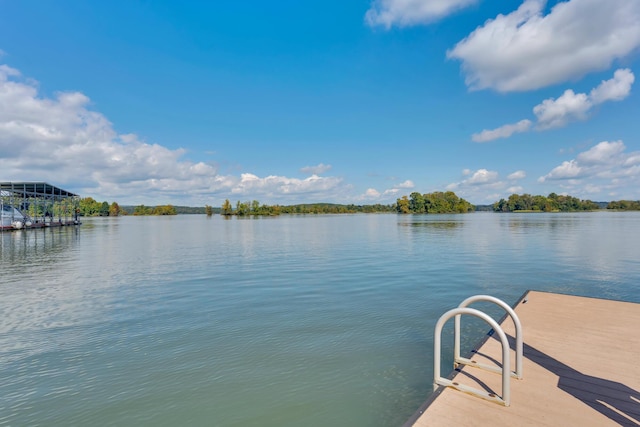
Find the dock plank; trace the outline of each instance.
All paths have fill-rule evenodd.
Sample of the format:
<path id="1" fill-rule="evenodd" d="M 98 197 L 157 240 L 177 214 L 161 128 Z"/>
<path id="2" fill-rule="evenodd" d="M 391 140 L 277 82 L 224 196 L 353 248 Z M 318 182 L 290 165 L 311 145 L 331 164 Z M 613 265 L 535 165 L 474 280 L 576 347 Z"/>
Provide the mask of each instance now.
<path id="1" fill-rule="evenodd" d="M 514 309 L 523 324 L 524 346 L 523 380 L 511 379 L 511 406 L 505 407 L 450 388 L 442 388 L 420 415 L 416 415 L 405 426 L 421 427 L 490 425 L 495 426 L 640 426 L 640 370 L 636 362 L 640 353 L 640 304 L 531 291 Z M 496 394 L 501 395 L 501 375 L 466 366 L 456 373 L 455 382 L 477 388 L 488 388 Z M 477 351 L 471 359 L 485 364 L 501 359 L 501 348 L 498 340 L 491 336 Z M 501 325 L 508 336 L 515 337 L 513 324 L 508 317 Z M 512 349 L 512 366 L 516 357 Z"/>

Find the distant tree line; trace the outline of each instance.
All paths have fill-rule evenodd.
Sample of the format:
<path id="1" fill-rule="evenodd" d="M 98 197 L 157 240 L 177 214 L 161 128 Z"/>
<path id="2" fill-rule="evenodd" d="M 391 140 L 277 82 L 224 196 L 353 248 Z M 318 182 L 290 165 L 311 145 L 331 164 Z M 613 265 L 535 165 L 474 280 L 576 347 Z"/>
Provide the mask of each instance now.
<path id="1" fill-rule="evenodd" d="M 196 207 L 166 205 L 152 206 L 139 205 L 135 206 L 121 206 L 116 202 L 97 201 L 90 197 L 79 199 L 76 209 L 80 216 L 160 215 L 195 214 L 205 214 L 209 216 L 216 214 L 227 216 L 274 216 L 282 214 L 336 214 L 369 213 L 463 213 L 475 210 L 492 210 L 496 212 L 569 212 L 598 210 L 605 207 L 610 210 L 640 210 L 640 201 L 624 200 L 607 202 L 594 202 L 590 200 L 581 200 L 575 197 L 551 193 L 547 196 L 524 194 L 513 194 L 507 199 L 501 199 L 492 205 L 475 206 L 450 191 L 423 194 L 416 192 L 398 199 L 395 205 L 376 204 L 368 205 L 319 203 L 286 205 L 270 205 L 262 204 L 256 200 L 243 202 L 237 201 L 235 206 L 227 199 L 220 208 L 210 206 Z M 70 207 L 66 207 L 58 202 L 52 208 L 54 216 L 64 212 L 71 212 Z M 35 207 L 30 206 L 29 215 L 44 215 L 44 213 L 35 211 Z"/>
<path id="2" fill-rule="evenodd" d="M 631 210 L 636 211 L 640 210 L 640 201 L 621 200 L 619 201 L 612 201 L 607 204 L 607 209 L 616 210 Z"/>
<path id="3" fill-rule="evenodd" d="M 134 208 L 133 215 L 135 216 L 156 215 L 160 216 L 165 215 L 177 215 L 177 212 L 174 206 L 170 205 L 163 205 L 152 207 L 148 207 L 143 205 L 139 205 Z"/>
<path id="4" fill-rule="evenodd" d="M 397 199 L 395 210 L 399 213 L 406 214 L 434 213 L 438 214 L 449 213 L 465 213 L 474 211 L 474 206 L 464 199 L 460 198 L 453 192 L 448 191 L 446 192 L 436 192 L 424 194 L 417 192 L 411 193 L 409 197 L 405 195 L 401 198 Z"/>
<path id="5" fill-rule="evenodd" d="M 99 202 L 90 197 L 89 197 L 79 199 L 77 210 L 78 209 L 78 215 L 87 217 L 92 216 L 116 216 L 126 214 L 116 202 L 109 204 L 107 201 Z"/>
<path id="6" fill-rule="evenodd" d="M 283 205 L 265 205 L 256 200 L 244 202 L 237 201 L 235 207 L 227 198 L 220 209 L 220 214 L 224 216 L 276 216 L 282 214 L 331 214 L 360 213 L 395 212 L 394 205 L 385 205 L 381 204 L 367 205 L 319 203 L 309 204 Z"/>
<path id="7" fill-rule="evenodd" d="M 99 202 L 90 197 L 79 199 L 77 209 L 79 215 L 84 217 L 97 216 L 144 215 L 175 215 L 180 213 L 178 209 L 172 205 L 148 206 L 143 205 L 133 206 L 121 206 L 116 202 L 108 203 L 107 201 Z M 198 213 L 204 213 L 204 208 L 197 208 L 201 211 Z"/>
<path id="8" fill-rule="evenodd" d="M 550 212 L 566 212 L 589 211 L 600 209 L 600 205 L 590 200 L 581 200 L 575 197 L 564 195 L 558 195 L 555 193 L 550 193 L 547 197 L 540 195 L 533 196 L 529 194 L 512 194 L 507 200 L 501 199 L 493 204 L 493 210 L 496 212 L 527 212 L 531 211 Z"/>

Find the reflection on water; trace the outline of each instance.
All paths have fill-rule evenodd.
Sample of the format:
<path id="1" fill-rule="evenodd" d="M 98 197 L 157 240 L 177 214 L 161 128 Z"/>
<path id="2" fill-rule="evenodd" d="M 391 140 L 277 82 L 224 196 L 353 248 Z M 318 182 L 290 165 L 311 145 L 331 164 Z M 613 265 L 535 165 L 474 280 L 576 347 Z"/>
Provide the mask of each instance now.
<path id="1" fill-rule="evenodd" d="M 327 426 L 400 426 L 431 392 L 432 336 L 436 318 L 471 294 L 488 293 L 512 303 L 528 288 L 640 302 L 640 213 L 520 214 L 477 213 L 464 215 L 329 215 L 244 219 L 199 216 L 98 218 L 85 220 L 82 226 L 0 233 L 0 425 L 106 425 Z M 467 349 L 487 330 L 485 324 L 464 321 Z M 451 335 L 445 330 L 443 348 L 451 352 Z M 500 308 L 478 306 L 500 318 Z"/>
<path id="2" fill-rule="evenodd" d="M 77 256 L 76 251 L 80 241 L 80 230 L 76 227 L 58 227 L 52 228 L 5 232 L 0 234 L 1 254 L 0 307 L 2 314 L 0 325 L 0 346 L 4 362 L 57 348 L 61 344 L 56 334 L 49 334 L 48 331 L 69 326 L 93 315 L 93 308 L 83 309 L 84 301 L 84 293 L 81 287 L 72 285 L 77 273 L 70 259 Z M 72 341 L 77 337 L 69 336 L 62 341 Z M 37 339 L 26 338 L 31 334 Z"/>
<path id="3" fill-rule="evenodd" d="M 412 227 L 418 229 L 416 230 L 423 229 L 429 231 L 451 231 L 465 226 L 465 221 L 461 220 L 454 220 L 455 215 L 412 215 L 406 218 L 401 218 L 398 223 L 399 226 Z"/>
<path id="4" fill-rule="evenodd" d="M 72 243 L 78 239 L 78 227 L 61 227 L 25 230 L 18 230 L 0 233 L 0 253 L 3 261 L 2 267 L 10 267 L 19 263 L 29 263 L 37 260 L 40 263 L 54 262 L 57 254 L 69 247 Z"/>

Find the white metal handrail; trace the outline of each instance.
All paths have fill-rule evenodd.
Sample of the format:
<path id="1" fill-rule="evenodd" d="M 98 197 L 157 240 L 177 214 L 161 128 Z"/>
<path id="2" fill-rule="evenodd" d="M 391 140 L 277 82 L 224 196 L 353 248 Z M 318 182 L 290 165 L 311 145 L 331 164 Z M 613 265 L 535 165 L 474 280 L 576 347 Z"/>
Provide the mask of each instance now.
<path id="1" fill-rule="evenodd" d="M 510 372 L 510 375 L 518 379 L 523 379 L 523 338 L 521 322 L 513 309 L 503 301 L 492 296 L 486 295 L 476 295 L 468 298 L 459 304 L 459 308 L 466 307 L 475 302 L 480 301 L 486 301 L 494 303 L 503 308 L 512 319 L 515 327 L 516 341 L 516 346 L 515 350 L 516 356 L 516 368 L 514 372 Z M 460 352 L 460 315 L 456 315 L 454 321 L 454 362 L 455 368 L 459 364 L 475 367 L 498 373 L 501 371 L 498 367 L 490 365 L 478 363 L 467 358 L 461 357 Z"/>
<path id="2" fill-rule="evenodd" d="M 510 406 L 510 349 L 506 335 L 496 321 L 486 314 L 478 310 L 466 307 L 459 307 L 448 311 L 441 316 L 436 324 L 434 334 L 434 391 L 440 385 L 457 389 L 506 406 Z M 445 378 L 441 376 L 440 362 L 441 354 L 441 334 L 444 324 L 452 317 L 461 315 L 463 314 L 472 315 L 481 319 L 488 323 L 499 336 L 502 346 L 502 396 L 500 397 L 493 393 L 463 385 Z"/>

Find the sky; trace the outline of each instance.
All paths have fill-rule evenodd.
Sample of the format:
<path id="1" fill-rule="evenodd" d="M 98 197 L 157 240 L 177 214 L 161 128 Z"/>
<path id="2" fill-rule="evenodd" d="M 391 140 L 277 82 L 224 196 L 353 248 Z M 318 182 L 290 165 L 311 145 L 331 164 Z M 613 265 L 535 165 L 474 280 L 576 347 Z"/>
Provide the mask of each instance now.
<path id="1" fill-rule="evenodd" d="M 156 205 L 219 206 L 228 198 L 231 202 L 256 200 L 264 204 L 331 203 L 390 204 L 413 192 L 451 191 L 475 204 L 489 204 L 513 194 L 565 194 L 596 201 L 640 199 L 640 94 L 634 76 L 640 68 L 640 0 L 499 1 L 495 0 L 389 0 L 223 1 L 115 0 L 111 1 L 57 0 L 0 0 L 0 181 L 44 181 L 86 197 L 127 205 Z"/>

